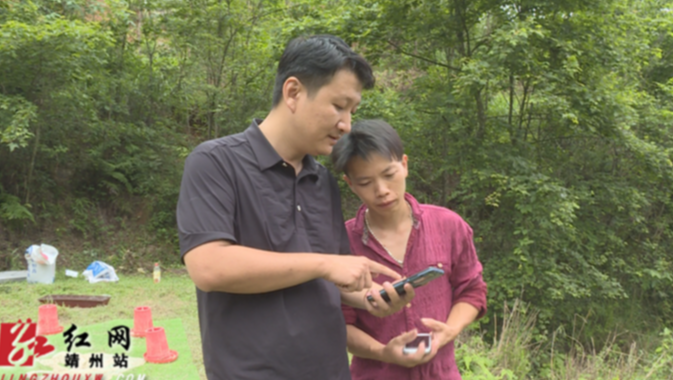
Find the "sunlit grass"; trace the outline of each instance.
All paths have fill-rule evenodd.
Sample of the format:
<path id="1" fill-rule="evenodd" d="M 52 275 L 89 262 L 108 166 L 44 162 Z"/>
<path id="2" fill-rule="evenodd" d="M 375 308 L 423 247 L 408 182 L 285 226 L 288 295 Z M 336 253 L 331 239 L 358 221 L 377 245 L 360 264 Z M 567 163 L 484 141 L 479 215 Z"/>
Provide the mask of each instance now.
<path id="1" fill-rule="evenodd" d="M 206 380 L 203 365 L 196 299 L 196 290 L 191 280 L 186 274 L 174 274 L 164 271 L 161 282 L 154 284 L 151 274 L 141 275 L 119 275 L 120 279 L 118 283 L 103 283 L 90 284 L 80 276 L 76 278 L 67 277 L 62 273 L 57 273 L 55 284 L 30 284 L 23 282 L 0 284 L 0 322 L 15 322 L 19 319 L 24 320 L 28 318 L 37 321 L 40 296 L 52 294 L 111 295 L 108 306 L 90 308 L 78 308 L 58 307 L 59 322 L 63 326 L 68 326 L 72 323 L 79 325 L 88 325 L 116 319 L 132 319 L 134 308 L 141 305 L 151 307 L 154 320 L 178 318 L 182 319 L 193 361 L 199 371 L 200 378 Z"/>
<path id="2" fill-rule="evenodd" d="M 89 325 L 119 319 L 132 319 L 134 308 L 141 305 L 152 307 L 153 320 L 180 318 L 184 327 L 192 359 L 199 372 L 200 379 L 206 380 L 202 357 L 195 288 L 190 278 L 184 273 L 163 272 L 161 283 L 153 283 L 151 273 L 143 275 L 119 275 L 120 282 L 90 284 L 82 278 L 69 278 L 58 272 L 54 285 L 18 283 L 0 284 L 0 322 L 14 322 L 30 318 L 37 322 L 40 297 L 51 294 L 111 295 L 108 306 L 92 308 L 76 308 L 58 307 L 59 321 L 62 326 L 77 325 Z M 477 336 L 463 337 L 458 345 L 457 357 L 464 379 L 492 379 L 473 366 L 479 363 L 492 372 L 493 379 L 542 379 L 565 380 L 596 379 L 646 379 L 666 380 L 673 379 L 673 369 L 669 361 L 672 357 L 671 347 L 662 344 L 654 356 L 649 352 L 630 352 L 615 358 L 605 353 L 615 353 L 611 345 L 600 352 L 574 352 L 559 355 L 552 349 L 552 366 L 542 371 L 544 375 L 533 375 L 530 364 L 538 359 L 544 348 L 530 346 L 535 314 L 523 315 L 516 307 L 504 317 L 497 341 L 490 345 Z M 545 368 L 550 364 L 542 363 Z"/>

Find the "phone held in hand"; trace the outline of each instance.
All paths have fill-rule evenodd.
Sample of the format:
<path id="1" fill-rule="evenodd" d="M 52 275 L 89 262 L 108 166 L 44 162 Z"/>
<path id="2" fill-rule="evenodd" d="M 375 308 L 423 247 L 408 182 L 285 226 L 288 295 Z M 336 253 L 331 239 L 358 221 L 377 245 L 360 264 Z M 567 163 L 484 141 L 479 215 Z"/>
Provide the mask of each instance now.
<path id="1" fill-rule="evenodd" d="M 406 344 L 403 350 L 403 354 L 412 354 L 416 353 L 421 342 L 425 343 L 425 354 L 430 353 L 431 349 L 431 333 L 418 333 L 416 338 L 411 342 Z"/>
<path id="2" fill-rule="evenodd" d="M 404 289 L 405 284 L 410 283 L 415 288 L 422 286 L 435 279 L 441 277 L 445 273 L 444 270 L 431 266 L 393 285 L 398 295 L 402 296 L 406 293 Z M 390 299 L 385 289 L 381 289 L 380 292 L 381 297 L 387 302 L 390 302 Z M 371 302 L 374 302 L 374 298 L 370 295 L 366 298 Z"/>

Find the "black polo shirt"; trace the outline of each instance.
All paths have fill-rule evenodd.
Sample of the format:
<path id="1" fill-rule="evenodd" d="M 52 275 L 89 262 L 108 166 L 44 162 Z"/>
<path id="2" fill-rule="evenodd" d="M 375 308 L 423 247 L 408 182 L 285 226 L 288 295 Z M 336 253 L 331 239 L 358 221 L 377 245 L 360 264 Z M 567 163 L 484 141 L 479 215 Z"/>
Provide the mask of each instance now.
<path id="1" fill-rule="evenodd" d="M 177 208 L 177 217 L 181 255 L 206 242 L 217 240 L 228 240 L 240 245 L 287 254 L 294 252 L 349 253 L 349 245 L 342 214 L 338 185 L 334 177 L 311 156 L 304 157 L 302 170 L 297 177 L 292 166 L 284 162 L 261 132 L 256 119 L 249 128 L 241 133 L 202 143 L 187 157 Z M 205 369 L 209 380 L 281 379 L 294 380 L 341 380 L 350 379 L 346 349 L 346 336 L 339 291 L 334 284 L 319 278 L 293 287 L 261 294 L 235 294 L 196 290 Z"/>

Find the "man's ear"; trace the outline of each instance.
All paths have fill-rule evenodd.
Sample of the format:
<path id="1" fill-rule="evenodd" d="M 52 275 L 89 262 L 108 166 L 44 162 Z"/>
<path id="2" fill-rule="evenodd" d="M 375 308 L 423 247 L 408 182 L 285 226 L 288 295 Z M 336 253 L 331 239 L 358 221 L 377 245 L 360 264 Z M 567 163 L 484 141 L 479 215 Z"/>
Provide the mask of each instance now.
<path id="1" fill-rule="evenodd" d="M 405 172 L 405 178 L 407 177 L 408 173 L 408 156 L 405 154 L 404 153 L 401 162 Z"/>
<path id="2" fill-rule="evenodd" d="M 295 77 L 289 77 L 284 83 L 282 88 L 283 90 L 283 100 L 288 108 L 292 113 L 295 113 L 297 109 L 299 100 L 304 92 L 304 88 L 301 82 Z"/>
<path id="3" fill-rule="evenodd" d="M 343 178 L 346 183 L 347 183 L 349 187 L 353 192 L 353 185 L 350 179 L 347 174 L 344 174 L 342 178 Z"/>

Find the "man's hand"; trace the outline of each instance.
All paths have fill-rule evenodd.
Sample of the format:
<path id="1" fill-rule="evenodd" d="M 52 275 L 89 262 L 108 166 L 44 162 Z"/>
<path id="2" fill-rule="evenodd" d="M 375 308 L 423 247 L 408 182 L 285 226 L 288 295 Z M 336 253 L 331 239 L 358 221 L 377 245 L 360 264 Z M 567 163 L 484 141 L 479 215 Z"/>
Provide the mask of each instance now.
<path id="1" fill-rule="evenodd" d="M 432 330 L 432 340 L 433 350 L 438 350 L 456 338 L 461 330 L 453 328 L 446 323 L 442 322 L 429 318 L 421 318 L 421 322 Z"/>
<path id="2" fill-rule="evenodd" d="M 431 351 L 427 354 L 425 354 L 425 343 L 423 342 L 419 345 L 416 352 L 412 354 L 405 354 L 403 351 L 405 344 L 412 342 L 417 337 L 417 330 L 413 330 L 408 332 L 403 333 L 389 341 L 387 345 L 383 348 L 382 357 L 383 361 L 394 364 L 410 368 L 426 363 L 433 359 L 437 353 L 439 347 L 434 344 L 434 335 Z"/>
<path id="3" fill-rule="evenodd" d="M 341 256 L 333 255 L 326 255 L 327 259 L 324 266 L 322 278 L 334 283 L 343 290 L 349 292 L 354 292 L 373 287 L 372 278 L 380 274 L 388 276 L 397 280 L 401 278 L 398 273 L 387 267 L 361 256 L 355 256 L 345 255 Z"/>
<path id="4" fill-rule="evenodd" d="M 403 296 L 398 295 L 391 283 L 386 281 L 382 286 L 374 282 L 370 291 L 364 293 L 364 298 L 363 303 L 370 314 L 379 317 L 385 317 L 394 314 L 400 310 L 413 299 L 415 295 L 415 291 L 412 285 L 407 282 L 404 287 L 406 294 Z M 384 288 L 390 299 L 390 302 L 386 302 L 381 296 L 379 291 Z M 374 298 L 374 302 L 370 302 L 367 298 L 368 294 Z"/>

